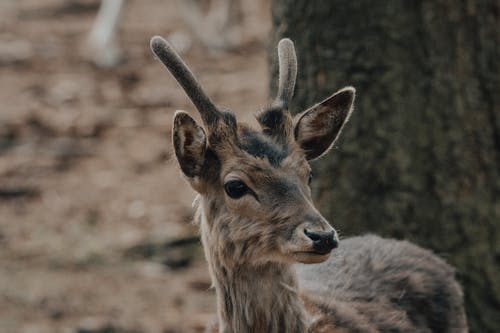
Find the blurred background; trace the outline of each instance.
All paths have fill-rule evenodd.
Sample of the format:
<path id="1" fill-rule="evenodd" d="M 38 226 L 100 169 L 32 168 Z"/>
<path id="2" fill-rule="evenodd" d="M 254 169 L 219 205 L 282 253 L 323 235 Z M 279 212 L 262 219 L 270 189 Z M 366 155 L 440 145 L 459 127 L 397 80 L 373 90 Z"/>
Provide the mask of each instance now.
<path id="1" fill-rule="evenodd" d="M 266 49 L 271 22 L 269 3 L 260 1 L 244 4 L 237 26 L 241 34 L 233 43 L 198 35 L 192 30 L 207 31 L 190 23 L 192 10 L 198 10 L 211 29 L 223 29 L 225 3 L 204 3 L 156 0 L 125 0 L 113 32 L 112 16 L 106 13 L 102 22 L 96 22 L 100 0 L 1 0 L 0 7 L 0 332 L 199 332 L 215 319 L 214 296 L 195 227 L 191 225 L 193 193 L 182 178 L 170 147 L 171 120 L 176 109 L 185 109 L 195 116 L 194 108 L 168 72 L 152 57 L 148 40 L 157 33 L 173 41 L 214 100 L 234 110 L 245 119 L 251 119 L 254 110 L 267 102 L 268 75 Z M 94 41 L 93 29 L 100 29 Z M 119 2 L 111 0 L 111 7 Z"/>
<path id="2" fill-rule="evenodd" d="M 0 0 L 0 332 L 148 333 L 200 332 L 215 319 L 215 299 L 192 217 L 191 203 L 195 194 L 181 178 L 170 143 L 172 115 L 179 108 L 198 116 L 180 88 L 149 51 L 149 38 L 157 34 L 171 40 L 216 103 L 232 109 L 241 120 L 253 123 L 253 113 L 267 105 L 275 90 L 277 61 L 275 46 L 280 37 L 291 37 L 296 44 L 299 74 L 292 111 L 297 113 L 348 84 L 357 87 L 356 112 L 329 157 L 314 164 L 313 193 L 320 210 L 345 237 L 371 232 L 411 241 L 431 249 L 457 268 L 457 276 L 464 289 L 471 332 L 500 332 L 500 75 L 499 4 L 495 1 L 392 1 L 388 3 L 292 0 Z"/>

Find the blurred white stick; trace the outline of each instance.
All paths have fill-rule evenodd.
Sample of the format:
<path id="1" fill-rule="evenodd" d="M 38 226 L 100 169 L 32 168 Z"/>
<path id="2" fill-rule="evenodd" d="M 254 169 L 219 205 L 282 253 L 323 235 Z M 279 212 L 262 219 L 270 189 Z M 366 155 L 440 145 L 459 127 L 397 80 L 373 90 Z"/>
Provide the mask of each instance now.
<path id="1" fill-rule="evenodd" d="M 178 0 L 178 7 L 182 11 L 184 20 L 194 35 L 211 51 L 228 50 L 238 47 L 242 41 L 242 27 L 243 13 L 241 0 L 211 0 L 207 11 L 203 10 L 199 0 Z M 87 41 L 85 55 L 98 67 L 107 69 L 117 67 L 125 57 L 118 41 L 117 30 L 125 0 L 101 0 L 101 4 Z M 184 45 L 181 49 L 189 48 L 190 42 L 182 41 L 178 43 Z"/>
<path id="2" fill-rule="evenodd" d="M 89 56 L 96 65 L 103 68 L 109 68 L 116 67 L 123 59 L 123 53 L 119 45 L 117 37 L 117 29 L 124 3 L 124 0 L 102 0 L 96 19 L 88 38 Z"/>

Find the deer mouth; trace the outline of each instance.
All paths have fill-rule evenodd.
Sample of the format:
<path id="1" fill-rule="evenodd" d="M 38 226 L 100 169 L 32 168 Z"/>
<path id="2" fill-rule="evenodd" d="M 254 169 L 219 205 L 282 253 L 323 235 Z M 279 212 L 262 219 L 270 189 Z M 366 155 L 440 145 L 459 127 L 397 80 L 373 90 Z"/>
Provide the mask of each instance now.
<path id="1" fill-rule="evenodd" d="M 293 255 L 294 259 L 298 262 L 307 264 L 311 263 L 320 263 L 326 261 L 329 257 L 331 253 L 331 251 L 326 252 L 312 251 L 297 251 L 299 252 L 294 252 Z"/>
<path id="2" fill-rule="evenodd" d="M 296 252 L 294 253 L 303 254 L 318 255 L 322 256 L 323 255 L 328 255 L 333 251 L 329 250 L 322 250 L 320 251 L 316 250 L 313 250 L 309 251 L 302 251 Z"/>

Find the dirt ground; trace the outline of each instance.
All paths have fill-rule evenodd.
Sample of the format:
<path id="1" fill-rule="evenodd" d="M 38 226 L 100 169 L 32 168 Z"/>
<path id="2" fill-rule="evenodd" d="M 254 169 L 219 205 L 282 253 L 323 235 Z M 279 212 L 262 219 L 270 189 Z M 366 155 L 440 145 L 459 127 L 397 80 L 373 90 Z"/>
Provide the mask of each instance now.
<path id="1" fill-rule="evenodd" d="M 215 319 L 214 295 L 195 227 L 191 223 L 191 203 L 195 194 L 182 179 L 172 153 L 170 137 L 172 115 L 176 109 L 184 109 L 195 116 L 194 108 L 172 78 L 152 56 L 149 49 L 149 37 L 157 34 L 165 36 L 178 32 L 191 37 L 173 0 L 128 0 L 120 26 L 120 39 L 127 56 L 126 63 L 113 70 L 100 70 L 84 59 L 85 42 L 99 3 L 95 0 L 3 0 L 0 6 L 0 332 L 80 332 L 202 332 L 205 325 Z M 252 30 L 239 48 L 231 53 L 210 52 L 194 40 L 190 49 L 183 55 L 215 101 L 232 109 L 245 120 L 250 121 L 254 112 L 268 102 L 267 90 L 268 82 L 266 52 L 270 19 L 268 9 L 253 5 L 245 10 L 246 30 Z"/>

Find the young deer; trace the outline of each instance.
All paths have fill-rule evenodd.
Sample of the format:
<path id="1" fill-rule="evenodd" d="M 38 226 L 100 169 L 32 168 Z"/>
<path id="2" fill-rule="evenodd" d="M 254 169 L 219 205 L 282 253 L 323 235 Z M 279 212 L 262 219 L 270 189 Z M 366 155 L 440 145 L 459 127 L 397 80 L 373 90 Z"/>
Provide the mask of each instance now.
<path id="1" fill-rule="evenodd" d="M 318 104 L 292 118 L 288 108 L 293 92 L 296 75 L 296 58 L 293 43 L 285 38 L 278 44 L 279 62 L 279 86 L 277 96 L 270 108 L 258 114 L 257 118 L 263 130 L 256 130 L 237 122 L 234 115 L 215 106 L 205 94 L 191 72 L 167 42 L 160 37 L 152 37 L 151 48 L 183 88 L 200 113 L 205 129 L 185 112 L 179 111 L 174 116 L 173 139 L 176 156 L 185 178 L 199 195 L 197 202 L 197 217 L 201 230 L 201 237 L 218 302 L 218 327 L 212 327 L 213 332 L 431 332 L 467 332 L 461 289 L 454 278 L 454 270 L 432 253 L 404 241 L 389 240 L 370 235 L 343 240 L 341 246 L 329 255 L 338 245 L 337 233 L 313 205 L 310 192 L 311 170 L 307 160 L 319 158 L 332 146 L 352 112 L 355 90 L 351 87 L 344 88 Z M 317 265 L 293 265 L 297 263 Z"/>

